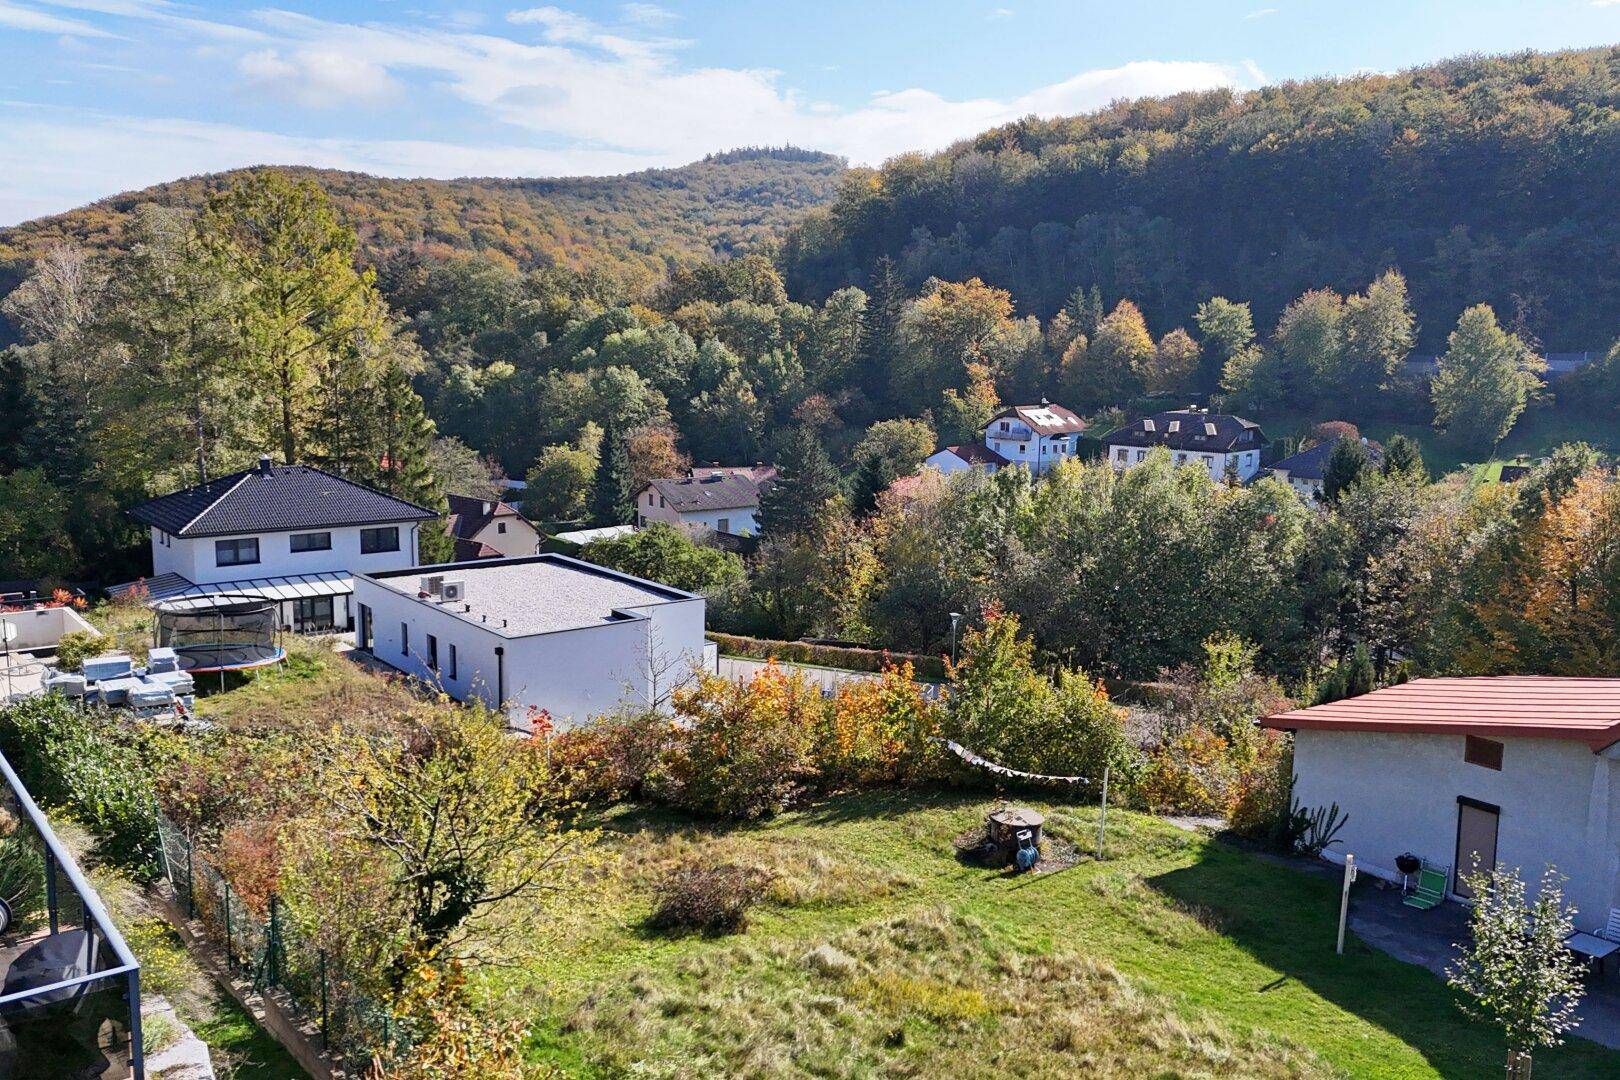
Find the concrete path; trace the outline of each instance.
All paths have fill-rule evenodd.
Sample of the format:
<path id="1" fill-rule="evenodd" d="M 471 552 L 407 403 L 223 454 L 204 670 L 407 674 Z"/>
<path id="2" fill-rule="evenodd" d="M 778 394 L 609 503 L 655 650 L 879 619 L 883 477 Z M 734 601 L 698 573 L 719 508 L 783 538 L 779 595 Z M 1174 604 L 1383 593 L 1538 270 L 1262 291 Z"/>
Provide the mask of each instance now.
<path id="1" fill-rule="evenodd" d="M 1404 905 L 1399 887 L 1364 876 L 1352 893 L 1348 927 L 1365 942 L 1404 962 L 1421 965 L 1444 980 L 1447 968 L 1458 953 L 1457 943 L 1468 940 L 1467 908 L 1449 901 L 1427 912 Z M 1586 993 L 1577 1010 L 1581 1020 L 1574 1033 L 1610 1048 L 1620 1049 L 1620 964 L 1611 959 L 1606 974 L 1591 973 L 1585 981 Z M 1343 869 L 1323 863 L 1307 864 L 1297 859 L 1290 863 L 1338 880 Z"/>

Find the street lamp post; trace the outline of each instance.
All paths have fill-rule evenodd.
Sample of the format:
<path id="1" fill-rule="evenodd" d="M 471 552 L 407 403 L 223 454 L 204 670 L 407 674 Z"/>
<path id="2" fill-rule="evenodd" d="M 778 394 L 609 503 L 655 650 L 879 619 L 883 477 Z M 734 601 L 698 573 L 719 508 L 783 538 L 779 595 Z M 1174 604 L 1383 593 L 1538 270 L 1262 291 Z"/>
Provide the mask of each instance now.
<path id="1" fill-rule="evenodd" d="M 962 613 L 956 612 L 950 612 L 951 628 L 951 660 L 953 667 L 957 661 L 957 647 L 958 627 L 960 622 L 963 617 Z"/>

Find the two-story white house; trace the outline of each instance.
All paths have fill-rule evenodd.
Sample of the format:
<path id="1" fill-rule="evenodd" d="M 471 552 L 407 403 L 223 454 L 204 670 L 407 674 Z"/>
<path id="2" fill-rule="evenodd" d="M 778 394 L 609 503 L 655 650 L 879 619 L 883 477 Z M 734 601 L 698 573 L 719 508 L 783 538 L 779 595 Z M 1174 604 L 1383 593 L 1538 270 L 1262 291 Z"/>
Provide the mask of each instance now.
<path id="1" fill-rule="evenodd" d="M 688 476 L 653 479 L 636 495 L 636 522 L 640 527 L 657 521 L 680 525 L 695 531 L 709 531 L 737 536 L 751 536 L 757 533 L 760 496 L 777 475 L 774 467 L 760 465 L 749 467 L 694 467 Z"/>
<path id="2" fill-rule="evenodd" d="M 924 464 L 946 474 L 977 467 L 991 472 L 1015 464 L 1024 464 L 1036 475 L 1043 473 L 1060 461 L 1078 455 L 1080 437 L 1086 429 L 1086 422 L 1070 410 L 1043 399 L 1039 404 L 1010 406 L 993 416 L 981 429 L 981 443 L 945 447 L 927 458 Z"/>
<path id="3" fill-rule="evenodd" d="M 1176 464 L 1203 467 L 1217 481 L 1232 477 L 1242 483 L 1259 472 L 1268 440 L 1258 425 L 1248 419 L 1228 414 L 1215 414 L 1199 409 L 1184 409 L 1157 413 L 1111 432 L 1102 440 L 1106 459 L 1118 471 L 1143 461 L 1153 447 L 1164 447 L 1170 451 Z"/>
<path id="4" fill-rule="evenodd" d="M 343 631 L 354 626 L 349 602 L 353 574 L 410 568 L 418 563 L 419 528 L 438 517 L 433 511 L 313 467 L 275 465 L 263 456 L 257 466 L 152 499 L 127 511 L 130 517 L 149 528 L 153 567 L 152 577 L 109 589 L 114 595 L 128 594 L 140 585 L 153 600 L 218 593 L 245 593 L 278 601 L 282 625 L 299 632 Z"/>

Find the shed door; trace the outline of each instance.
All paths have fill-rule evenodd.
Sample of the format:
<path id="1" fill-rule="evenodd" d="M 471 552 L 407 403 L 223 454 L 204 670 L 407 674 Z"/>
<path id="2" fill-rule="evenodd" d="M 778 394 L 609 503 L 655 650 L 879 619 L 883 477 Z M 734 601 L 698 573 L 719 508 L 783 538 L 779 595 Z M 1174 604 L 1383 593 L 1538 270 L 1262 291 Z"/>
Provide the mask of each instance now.
<path id="1" fill-rule="evenodd" d="M 1491 872 L 1495 866 L 1500 811 L 1498 807 L 1464 798 L 1459 798 L 1456 858 L 1453 870 L 1453 891 L 1459 896 L 1470 899 L 1474 894 L 1463 881 L 1464 876 L 1474 872 Z"/>

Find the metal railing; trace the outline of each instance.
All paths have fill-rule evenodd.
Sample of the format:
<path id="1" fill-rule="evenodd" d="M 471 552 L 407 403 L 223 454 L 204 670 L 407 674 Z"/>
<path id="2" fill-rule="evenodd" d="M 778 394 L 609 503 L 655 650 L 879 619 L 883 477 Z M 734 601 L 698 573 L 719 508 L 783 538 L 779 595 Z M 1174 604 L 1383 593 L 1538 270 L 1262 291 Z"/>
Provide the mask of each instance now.
<path id="1" fill-rule="evenodd" d="M 9 805 L 0 826 L 0 898 L 10 916 L 0 934 L 0 957 L 4 962 L 4 980 L 0 987 L 0 1076 L 36 1077 L 42 1080 L 90 1075 L 146 1078 L 140 1001 L 140 966 L 101 902 L 2 753 L 0 771 L 9 790 Z"/>

